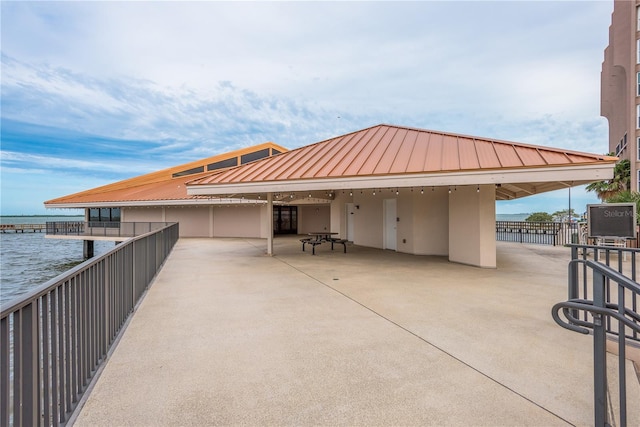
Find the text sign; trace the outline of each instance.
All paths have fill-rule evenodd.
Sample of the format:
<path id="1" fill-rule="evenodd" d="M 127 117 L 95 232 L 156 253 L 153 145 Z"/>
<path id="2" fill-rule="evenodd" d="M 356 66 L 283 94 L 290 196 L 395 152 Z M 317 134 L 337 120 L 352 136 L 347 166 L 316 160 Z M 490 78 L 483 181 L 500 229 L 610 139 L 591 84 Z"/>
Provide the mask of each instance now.
<path id="1" fill-rule="evenodd" d="M 613 203 L 611 204 L 606 204 L 588 205 L 588 233 L 590 237 L 607 237 L 630 238 L 635 238 L 636 222 L 636 205 L 633 203 Z"/>

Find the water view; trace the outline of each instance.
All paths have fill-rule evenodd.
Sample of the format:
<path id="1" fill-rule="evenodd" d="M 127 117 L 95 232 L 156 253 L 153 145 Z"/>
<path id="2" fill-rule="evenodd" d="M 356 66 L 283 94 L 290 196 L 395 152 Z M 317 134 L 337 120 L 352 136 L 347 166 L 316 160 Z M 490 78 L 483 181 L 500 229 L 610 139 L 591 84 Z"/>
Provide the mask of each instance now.
<path id="1" fill-rule="evenodd" d="M 5 303 L 53 278 L 84 261 L 82 240 L 47 239 L 44 232 L 21 232 L 8 231 L 0 234 L 0 305 Z M 49 221 L 83 221 L 83 216 L 73 217 L 19 216 L 18 217 L 2 216 L 0 220 L 0 224 L 43 224 Z M 95 241 L 95 254 L 100 255 L 114 247 L 115 242 Z"/>

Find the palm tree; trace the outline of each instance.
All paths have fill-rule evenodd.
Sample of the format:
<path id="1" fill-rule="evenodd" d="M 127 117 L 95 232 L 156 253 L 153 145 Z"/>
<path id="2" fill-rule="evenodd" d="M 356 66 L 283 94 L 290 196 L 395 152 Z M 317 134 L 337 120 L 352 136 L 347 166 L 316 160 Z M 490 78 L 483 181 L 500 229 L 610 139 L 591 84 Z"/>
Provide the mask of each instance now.
<path id="1" fill-rule="evenodd" d="M 587 191 L 595 192 L 599 199 L 604 202 L 622 192 L 629 191 L 630 189 L 630 160 L 624 159 L 617 163 L 614 169 L 614 177 L 609 180 L 593 182 L 586 187 Z"/>

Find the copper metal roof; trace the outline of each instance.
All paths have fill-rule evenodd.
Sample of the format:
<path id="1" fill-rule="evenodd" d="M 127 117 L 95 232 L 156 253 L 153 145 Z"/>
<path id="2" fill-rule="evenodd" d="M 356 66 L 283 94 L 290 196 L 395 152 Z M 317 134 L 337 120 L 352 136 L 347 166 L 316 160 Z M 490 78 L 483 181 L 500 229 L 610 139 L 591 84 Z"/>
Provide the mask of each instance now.
<path id="1" fill-rule="evenodd" d="M 301 191 L 322 198 L 328 189 L 407 187 L 426 185 L 462 185 L 496 183 L 496 199 L 511 199 L 610 178 L 617 158 L 547 147 L 390 125 L 378 125 L 289 151 L 273 143 L 267 143 L 154 172 L 45 202 L 46 207 L 113 206 L 194 203 L 207 203 L 198 196 L 232 195 L 258 198 L 267 191 Z M 283 154 L 215 172 L 206 172 L 175 177 L 175 173 L 266 148 L 275 149 Z"/>
<path id="2" fill-rule="evenodd" d="M 618 158 L 554 148 L 447 133 L 388 125 L 379 125 L 292 150 L 286 153 L 189 182 L 190 187 L 206 185 L 325 179 L 339 177 L 362 177 L 479 171 L 495 171 L 509 169 L 528 169 L 614 163 Z M 595 176 L 591 181 L 601 179 Z"/>
<path id="3" fill-rule="evenodd" d="M 200 167 L 206 170 L 207 165 L 232 158 L 237 158 L 239 163 L 242 156 L 267 149 L 272 153 L 289 151 L 287 149 L 276 144 L 270 142 L 214 156 L 146 174 L 88 190 L 54 199 L 45 202 L 45 207 L 76 207 L 91 206 L 95 204 L 111 205 L 124 204 L 131 202 L 144 202 L 141 204 L 148 204 L 153 201 L 197 201 L 199 198 L 187 194 L 186 182 L 198 177 L 209 176 L 212 172 L 193 173 L 182 176 L 174 176 L 185 171 Z"/>

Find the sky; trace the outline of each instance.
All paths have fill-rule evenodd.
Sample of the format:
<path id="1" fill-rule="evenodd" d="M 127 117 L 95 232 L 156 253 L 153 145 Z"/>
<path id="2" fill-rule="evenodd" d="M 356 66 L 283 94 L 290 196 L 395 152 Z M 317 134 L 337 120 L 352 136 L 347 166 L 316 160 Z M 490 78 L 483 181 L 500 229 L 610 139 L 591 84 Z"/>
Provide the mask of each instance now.
<path id="1" fill-rule="evenodd" d="M 383 123 L 604 154 L 608 151 L 608 124 L 600 114 L 600 75 L 614 1 L 520 1 L 312 2 L 116 1 L 34 2 L 1 0 L 1 78 L 0 215 L 61 214 L 78 212 L 44 209 L 44 201 L 138 175 L 268 141 L 291 149 Z M 588 203 L 599 203 L 594 194 L 579 187 L 563 190 L 496 204 L 497 213 L 553 212 L 571 207 L 583 213 Z"/>

